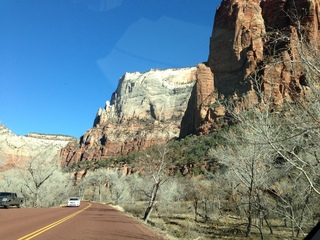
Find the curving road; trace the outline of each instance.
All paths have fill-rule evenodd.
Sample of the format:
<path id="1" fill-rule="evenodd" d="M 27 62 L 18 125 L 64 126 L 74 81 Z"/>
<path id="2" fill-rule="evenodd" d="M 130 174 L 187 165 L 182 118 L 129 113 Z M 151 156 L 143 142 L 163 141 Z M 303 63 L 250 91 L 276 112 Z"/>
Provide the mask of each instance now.
<path id="1" fill-rule="evenodd" d="M 66 239 L 71 240 L 75 239 L 80 240 L 93 240 L 97 239 L 106 240 L 124 240 L 128 239 L 133 240 L 165 240 L 166 238 L 145 225 L 127 216 L 123 213 L 107 205 L 96 203 L 82 202 L 80 207 L 43 208 L 14 208 L 6 209 L 0 208 L 0 240 L 25 240 L 29 239 L 42 240 L 61 240 Z"/>

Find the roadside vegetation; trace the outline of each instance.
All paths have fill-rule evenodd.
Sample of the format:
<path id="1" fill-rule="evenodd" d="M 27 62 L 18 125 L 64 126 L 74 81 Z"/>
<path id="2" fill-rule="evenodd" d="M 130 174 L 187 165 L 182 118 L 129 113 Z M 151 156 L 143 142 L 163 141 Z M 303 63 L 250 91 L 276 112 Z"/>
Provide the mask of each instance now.
<path id="1" fill-rule="evenodd" d="M 107 167 L 100 167 L 98 162 L 91 167 L 97 170 L 92 171 L 75 186 L 81 194 L 81 198 L 120 206 L 129 214 L 159 229 L 175 239 L 243 239 L 247 236 L 253 239 L 302 239 L 319 220 L 320 209 L 318 204 L 319 174 L 314 170 L 319 168 L 319 162 L 314 154 L 318 151 L 316 143 L 307 155 L 304 151 L 290 156 L 289 160 L 284 159 L 266 143 L 260 144 L 256 142 L 250 144 L 244 137 L 248 136 L 252 137 L 252 133 L 239 124 L 222 133 L 215 133 L 205 136 L 190 136 L 183 140 L 170 142 L 166 145 L 156 146 L 139 155 L 135 160 L 131 160 L 132 156 L 128 156 L 131 166 L 135 171 L 131 174 L 125 176 L 121 170 L 126 161 L 123 156 L 118 165 L 112 164 Z M 303 169 L 316 181 L 311 184 L 300 168 L 295 167 L 291 162 L 298 156 L 309 162 Z M 198 149 L 197 156 L 188 155 L 186 149 Z"/>

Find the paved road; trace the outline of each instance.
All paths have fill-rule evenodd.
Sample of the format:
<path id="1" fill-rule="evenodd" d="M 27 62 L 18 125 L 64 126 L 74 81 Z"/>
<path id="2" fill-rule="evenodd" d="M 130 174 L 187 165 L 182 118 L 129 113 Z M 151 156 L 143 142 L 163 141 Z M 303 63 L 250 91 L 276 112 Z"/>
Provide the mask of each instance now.
<path id="1" fill-rule="evenodd" d="M 128 239 L 133 240 L 162 240 L 167 239 L 145 225 L 140 223 L 107 205 L 100 204 L 96 203 L 82 202 L 80 207 L 43 208 L 20 208 L 0 209 L 0 240 L 25 240 L 29 239 L 42 240 L 62 240 L 66 239 L 71 240 L 75 239 L 80 240 L 93 240 L 97 239 L 106 240 L 124 240 Z"/>

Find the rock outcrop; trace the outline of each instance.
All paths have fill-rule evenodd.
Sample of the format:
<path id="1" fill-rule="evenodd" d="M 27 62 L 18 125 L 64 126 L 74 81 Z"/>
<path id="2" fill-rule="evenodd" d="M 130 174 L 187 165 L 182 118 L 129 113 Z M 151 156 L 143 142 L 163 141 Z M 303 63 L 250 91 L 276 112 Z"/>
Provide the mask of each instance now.
<path id="1" fill-rule="evenodd" d="M 205 134 L 224 124 L 220 122 L 222 121 L 225 109 L 218 103 L 227 99 L 233 101 L 232 105 L 239 109 L 247 108 L 264 100 L 259 98 L 256 93 L 257 85 L 269 98 L 270 106 L 281 106 L 285 100 L 289 102 L 304 95 L 306 88 L 306 82 L 302 67 L 302 55 L 298 50 L 301 46 L 301 35 L 305 40 L 307 44 L 317 44 L 319 37 L 320 9 L 318 0 L 224 0 L 216 11 L 214 26 L 210 42 L 210 51 L 207 66 L 212 70 L 215 93 L 210 100 L 198 104 L 196 118 L 198 132 Z M 214 112 L 219 113 L 217 117 L 211 114 Z M 254 81 L 259 78 L 259 82 Z"/>
<path id="2" fill-rule="evenodd" d="M 243 84 L 245 78 L 254 70 L 257 63 L 262 60 L 263 54 L 263 42 L 262 37 L 265 33 L 265 29 L 264 20 L 261 13 L 260 0 L 228 0 L 222 2 L 216 13 L 213 31 L 210 40 L 210 51 L 208 60 L 208 64 L 214 74 L 214 80 L 215 86 L 218 90 L 220 95 L 232 95 L 235 91 L 244 92 L 251 88 L 249 84 Z"/>
<path id="3" fill-rule="evenodd" d="M 58 160 L 59 154 L 61 149 L 67 146 L 70 141 L 76 141 L 74 137 L 59 135 L 52 135 L 33 133 L 26 136 L 19 136 L 13 133 L 7 128 L 4 125 L 0 124 L 0 171 L 9 169 L 14 168 L 41 155 L 44 157 L 48 157 L 52 158 L 56 157 Z"/>
<path id="4" fill-rule="evenodd" d="M 120 80 L 117 89 L 112 97 L 111 102 L 107 101 L 103 109 L 99 109 L 94 121 L 93 128 L 89 129 L 81 138 L 78 146 L 70 144 L 61 152 L 61 156 L 65 159 L 63 165 L 69 165 L 76 162 L 88 160 L 97 161 L 103 159 L 114 157 L 131 153 L 144 149 L 156 143 L 163 143 L 175 137 L 179 137 L 181 121 L 183 117 L 193 88 L 196 81 L 197 67 L 191 67 L 190 68 L 159 70 L 152 70 L 145 73 L 126 73 Z"/>
<path id="5" fill-rule="evenodd" d="M 181 69 L 154 70 L 144 73 L 127 73 L 120 79 L 118 87 L 111 100 L 103 109 L 99 109 L 92 128 L 83 135 L 78 146 L 70 144 L 61 152 L 65 165 L 84 160 L 98 160 L 135 152 L 157 143 L 165 142 L 174 137 L 184 137 L 191 133 L 206 134 L 215 131 L 228 124 L 228 112 L 222 103 L 228 101 L 237 110 L 248 108 L 254 105 L 258 106 L 265 99 L 257 95 L 257 87 L 267 95 L 271 107 L 283 105 L 284 100 L 290 102 L 304 95 L 307 88 L 306 79 L 301 64 L 300 39 L 302 35 L 308 44 L 317 44 L 319 40 L 320 6 L 319 0 L 223 0 L 216 12 L 213 30 L 210 40 L 210 50 L 207 62 L 201 63 L 196 67 Z"/>

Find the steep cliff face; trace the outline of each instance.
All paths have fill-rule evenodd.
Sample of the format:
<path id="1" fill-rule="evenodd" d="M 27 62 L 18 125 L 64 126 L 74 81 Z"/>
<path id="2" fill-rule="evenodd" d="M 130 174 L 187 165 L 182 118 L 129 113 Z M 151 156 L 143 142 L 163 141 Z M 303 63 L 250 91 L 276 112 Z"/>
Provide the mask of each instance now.
<path id="1" fill-rule="evenodd" d="M 78 147 L 70 144 L 60 153 L 66 161 L 62 164 L 69 165 L 75 162 L 89 160 L 97 161 L 98 160 L 135 152 L 148 147 L 156 143 L 162 143 L 179 136 L 181 120 L 184 115 L 192 90 L 196 81 L 196 67 L 179 69 L 153 70 L 143 73 L 126 73 L 120 80 L 117 89 L 112 97 L 111 102 L 107 101 L 104 109 L 99 109 L 94 121 L 94 126 L 83 135 Z"/>
<path id="2" fill-rule="evenodd" d="M 59 158 L 59 153 L 61 149 L 67 146 L 70 141 L 75 141 L 76 139 L 72 137 L 59 135 L 50 135 L 33 133 L 26 136 L 20 136 L 16 135 L 3 125 L 0 124 L 0 171 L 16 167 L 25 162 L 31 160 L 36 157 L 40 154 L 45 157 L 49 157 L 51 158 L 55 157 Z"/>
<path id="3" fill-rule="evenodd" d="M 215 93 L 211 95 L 211 100 L 198 103 L 196 126 L 199 133 L 207 133 L 217 128 L 225 110 L 217 102 L 227 98 L 233 100 L 233 105 L 239 109 L 248 107 L 254 104 L 259 104 L 259 99 L 256 93 L 257 82 L 254 82 L 254 78 L 259 78 L 259 83 L 260 90 L 264 91 L 266 96 L 270 96 L 271 105 L 281 106 L 285 100 L 290 101 L 305 94 L 306 84 L 301 62 L 303 61 L 301 54 L 298 49 L 301 49 L 301 35 L 305 40 L 307 44 L 316 44 L 319 40 L 319 0 L 224 0 L 216 11 L 214 26 L 210 42 L 210 51 L 207 65 L 212 70 Z M 219 117 L 212 115 L 213 112 L 221 112 Z M 257 69 L 261 69 L 258 75 L 253 76 Z M 213 118 L 207 118 L 210 114 Z"/>
<path id="4" fill-rule="evenodd" d="M 210 40 L 210 48 L 208 62 L 200 63 L 197 67 L 181 69 L 154 70 L 144 73 L 126 73 L 119 82 L 118 88 L 112 97 L 111 103 L 107 102 L 103 109 L 99 109 L 92 128 L 83 135 L 78 146 L 70 144 L 61 152 L 65 165 L 84 160 L 97 160 L 135 152 L 157 143 L 164 142 L 175 137 L 183 137 L 192 133 L 205 134 L 217 130 L 228 123 L 225 117 L 228 113 L 221 102 L 228 100 L 237 111 L 258 104 L 264 100 L 256 94 L 257 86 L 264 92 L 271 102 L 270 106 L 281 106 L 285 100 L 292 101 L 296 98 L 304 95 L 307 87 L 301 64 L 301 55 L 298 51 L 300 44 L 300 37 L 303 36 L 308 44 L 315 44 L 319 42 L 320 5 L 319 0 L 223 0 L 216 12 L 213 30 Z M 254 81 L 259 78 L 259 82 Z"/>
<path id="5" fill-rule="evenodd" d="M 249 85 L 243 84 L 244 78 L 250 74 L 254 69 L 258 61 L 262 60 L 263 54 L 263 46 L 262 35 L 265 34 L 265 27 L 263 18 L 261 13 L 260 0 L 230 0 L 226 1 L 222 1 L 221 5 L 217 10 L 212 35 L 210 39 L 210 50 L 208 64 L 214 74 L 215 85 L 221 95 L 232 95 L 237 90 L 242 92 L 251 89 Z"/>

